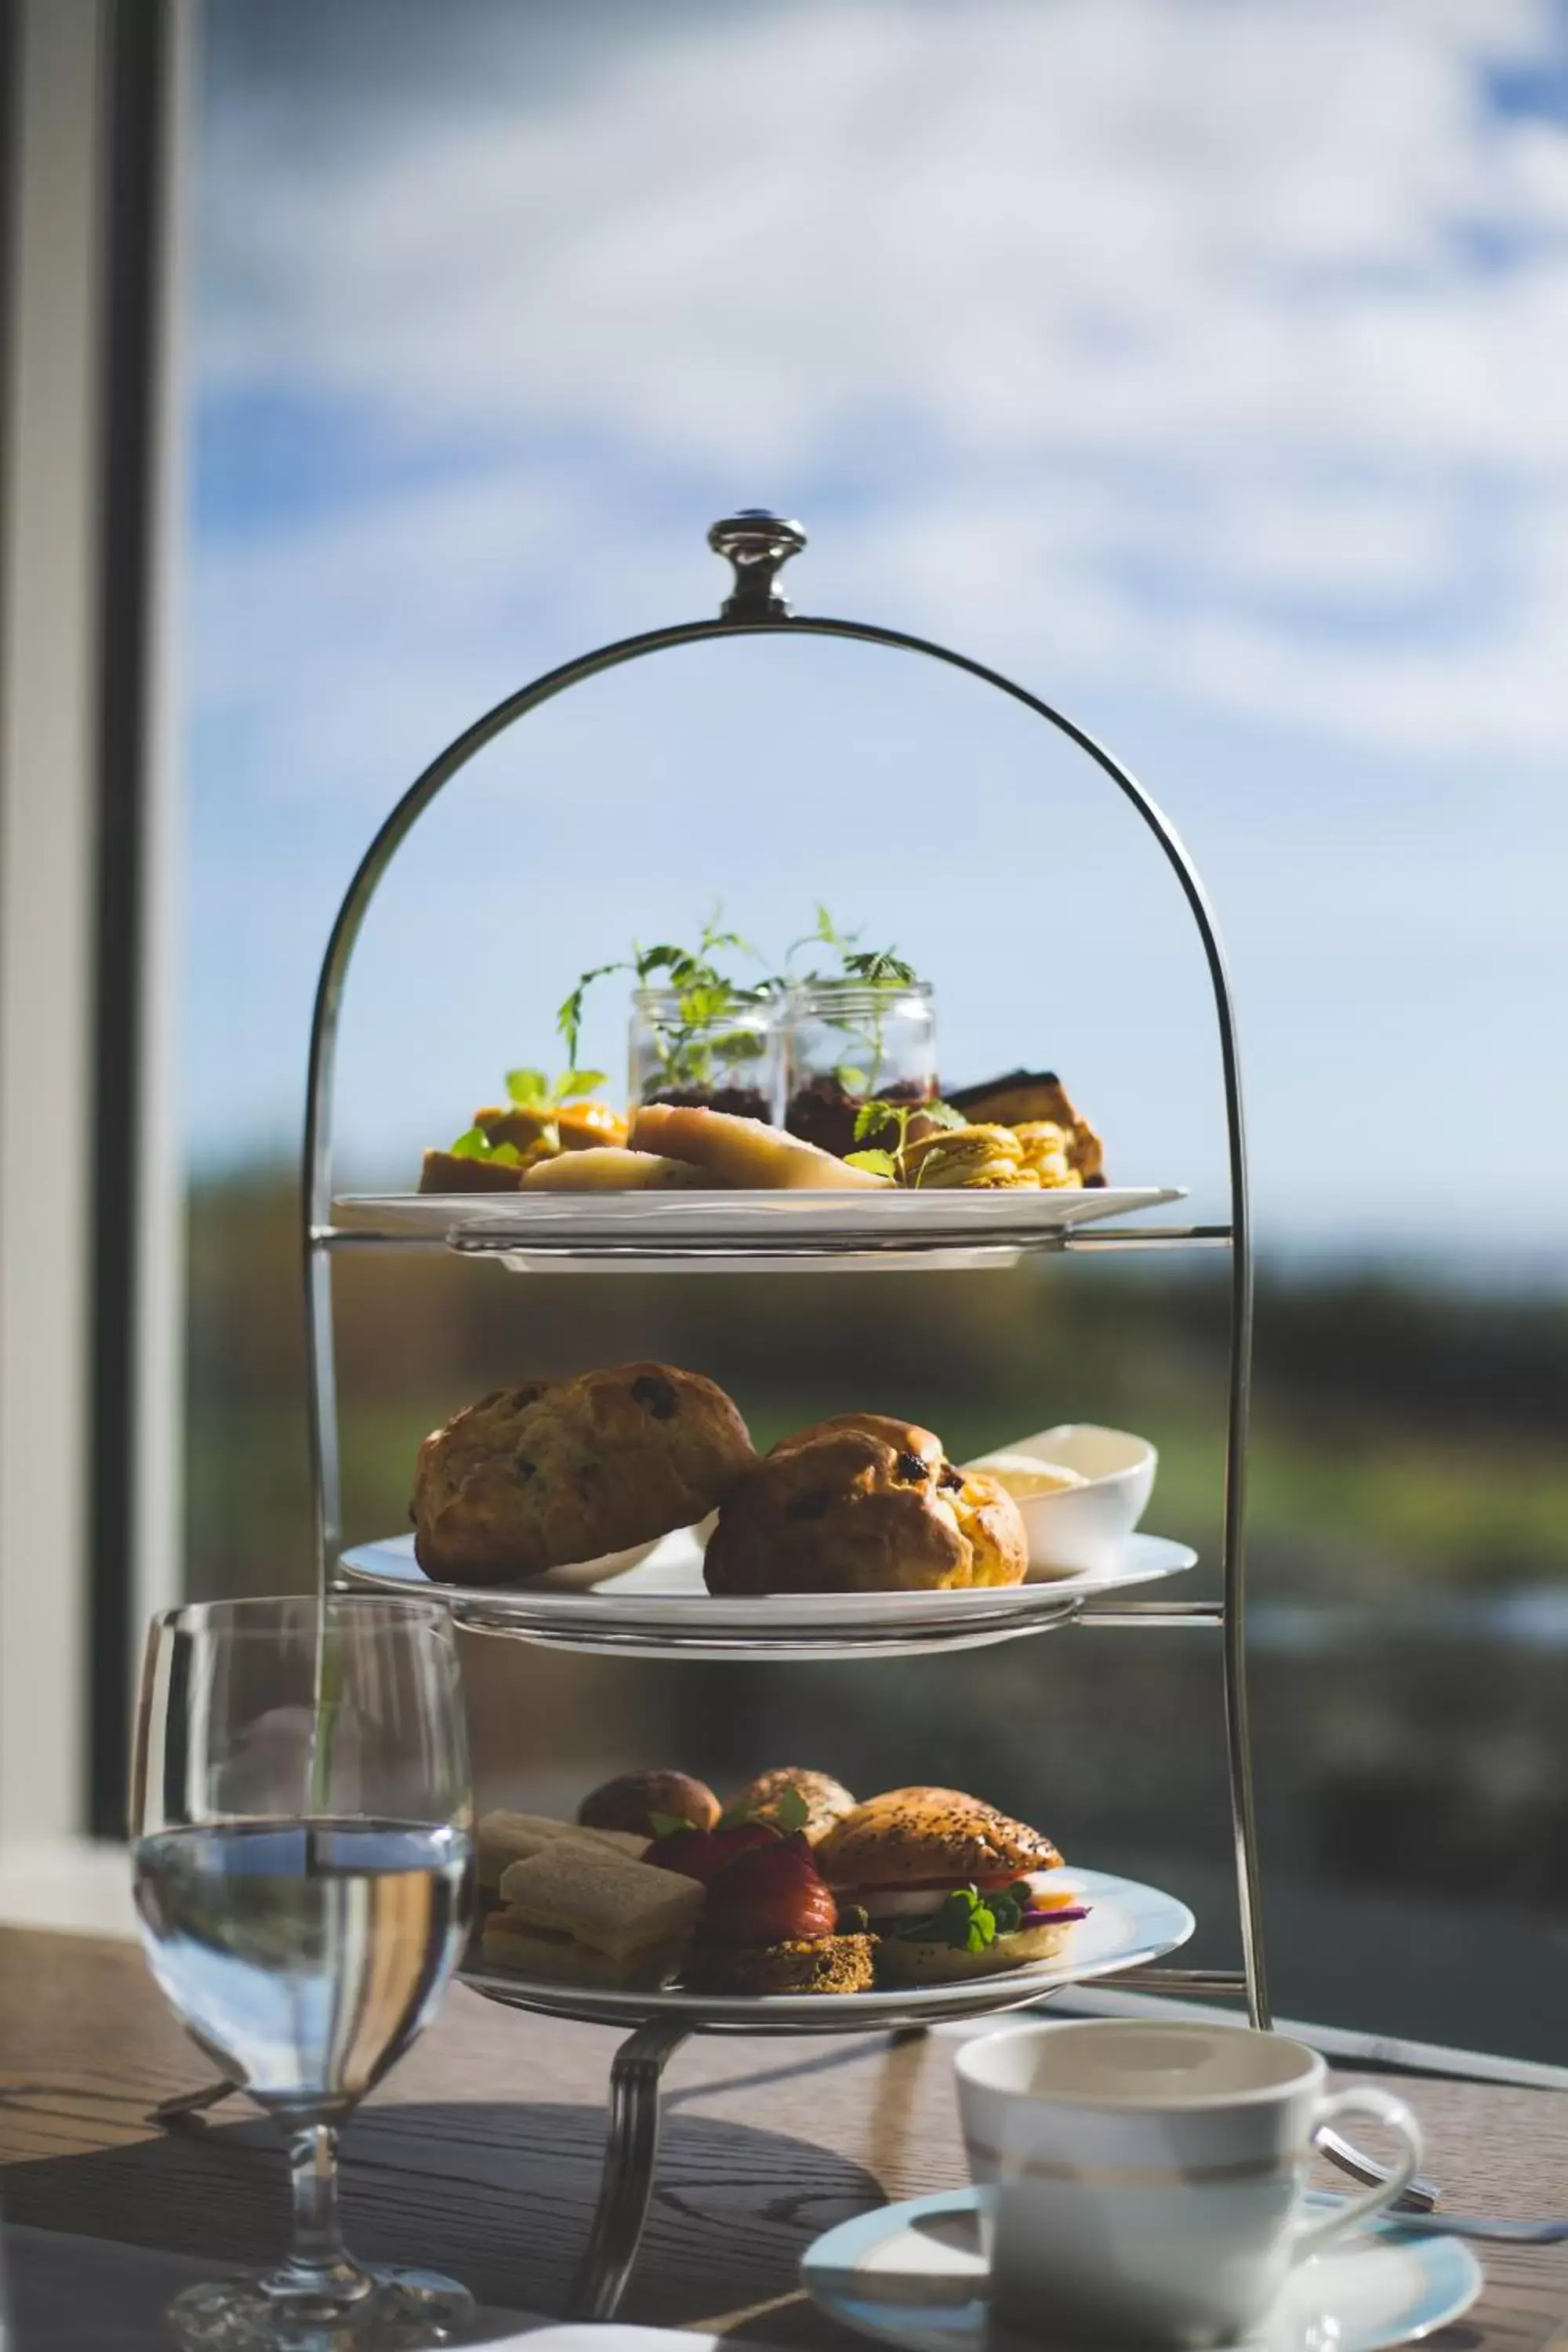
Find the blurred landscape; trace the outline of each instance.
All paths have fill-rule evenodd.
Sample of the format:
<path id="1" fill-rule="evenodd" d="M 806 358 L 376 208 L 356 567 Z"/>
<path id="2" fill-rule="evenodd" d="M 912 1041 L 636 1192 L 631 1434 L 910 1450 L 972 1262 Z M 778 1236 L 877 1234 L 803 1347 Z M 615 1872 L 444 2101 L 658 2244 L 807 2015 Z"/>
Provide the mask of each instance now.
<path id="1" fill-rule="evenodd" d="M 1274 2000 L 1283 2013 L 1560 2061 L 1567 2056 L 1568 1749 L 1568 1298 L 1426 1282 L 1408 1273 L 1265 1267 L 1260 1277 L 1249 1521 L 1252 1683 Z M 1018 1275 L 666 1278 L 516 1277 L 442 1253 L 374 1253 L 338 1261 L 338 1337 L 349 1539 L 402 1529 L 418 1440 L 461 1404 L 519 1376 L 654 1355 L 705 1371 L 735 1394 L 760 1445 L 817 1414 L 859 1405 L 921 1420 L 960 1457 L 1069 1418 L 1142 1431 L 1162 1452 L 1150 1529 L 1192 1541 L 1203 1557 L 1184 1592 L 1216 1591 L 1226 1309 L 1225 1257 L 1041 1260 Z M 1149 1877 L 1191 1900 L 1202 1923 L 1193 1958 L 1236 1960 L 1215 1635 L 1102 1630 L 883 1666 L 727 1667 L 602 1663 L 479 1636 L 467 1653 L 482 1801 L 569 1810 L 594 1781 L 635 1763 L 679 1763 L 724 1786 L 777 1760 L 823 1765 L 863 1793 L 906 1780 L 955 1780 L 1037 1820 L 1075 1860 Z M 190 1195 L 188 1563 L 191 1591 L 206 1595 L 306 1587 L 310 1568 L 297 1202 L 292 1170 L 259 1165 L 197 1180 Z"/>

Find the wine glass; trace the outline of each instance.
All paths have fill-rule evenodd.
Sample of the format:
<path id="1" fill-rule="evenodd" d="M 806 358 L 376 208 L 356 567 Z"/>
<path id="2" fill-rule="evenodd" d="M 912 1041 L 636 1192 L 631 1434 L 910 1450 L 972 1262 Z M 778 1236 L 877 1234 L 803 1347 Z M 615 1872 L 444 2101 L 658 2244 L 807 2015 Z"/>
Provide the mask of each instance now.
<path id="1" fill-rule="evenodd" d="M 300 1597 L 190 1605 L 156 1615 L 150 1627 L 139 1696 L 131 1808 L 135 1895 L 147 1957 L 159 1985 L 195 2042 L 278 2123 L 287 2143 L 292 2186 L 293 2243 L 272 2274 L 199 2284 L 178 2296 L 169 2315 L 178 2340 L 203 2352 L 325 2352 L 445 2343 L 473 2314 L 467 2290 L 435 2274 L 363 2266 L 345 2252 L 338 2216 L 337 2140 L 350 2112 L 399 2059 L 434 2011 L 462 1948 L 472 1900 L 472 1803 L 458 1658 L 448 1618 L 437 1605 L 416 1600 Z"/>

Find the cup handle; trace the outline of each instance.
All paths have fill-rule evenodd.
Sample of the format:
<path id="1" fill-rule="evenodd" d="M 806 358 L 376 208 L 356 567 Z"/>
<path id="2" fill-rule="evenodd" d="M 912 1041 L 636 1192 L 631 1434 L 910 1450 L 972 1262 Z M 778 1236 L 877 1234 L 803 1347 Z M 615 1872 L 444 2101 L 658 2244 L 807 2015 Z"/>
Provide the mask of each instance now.
<path id="1" fill-rule="evenodd" d="M 1300 2232 L 1293 2242 L 1292 2263 L 1312 2257 L 1329 2242 L 1354 2229 L 1387 2208 L 1415 2178 L 1424 2150 L 1419 2126 L 1410 2109 L 1400 2099 L 1374 2085 L 1355 2085 L 1324 2098 L 1317 2107 L 1310 2134 L 1314 2146 L 1324 2128 L 1346 2116 L 1360 2115 L 1380 2121 L 1401 2139 L 1403 2148 L 1387 2178 Z"/>

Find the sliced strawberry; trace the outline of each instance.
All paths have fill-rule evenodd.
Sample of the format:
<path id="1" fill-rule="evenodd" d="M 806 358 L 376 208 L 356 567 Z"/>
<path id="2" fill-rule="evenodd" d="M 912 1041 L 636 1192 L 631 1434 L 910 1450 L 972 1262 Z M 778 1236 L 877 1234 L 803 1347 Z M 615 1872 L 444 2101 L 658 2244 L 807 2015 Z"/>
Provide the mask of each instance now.
<path id="1" fill-rule="evenodd" d="M 691 1830 L 677 1831 L 652 1843 L 643 1858 L 647 1864 L 681 1874 L 708 1886 L 718 1873 L 754 1850 L 782 1844 L 778 1831 L 765 1821 L 752 1820 L 705 1832 Z"/>
<path id="2" fill-rule="evenodd" d="M 732 1861 L 710 1882 L 702 1920 L 703 1932 L 728 1942 L 765 1945 L 792 1940 L 816 1940 L 836 1933 L 838 1909 L 834 1895 L 816 1867 L 805 1837 L 798 1832 Z"/>

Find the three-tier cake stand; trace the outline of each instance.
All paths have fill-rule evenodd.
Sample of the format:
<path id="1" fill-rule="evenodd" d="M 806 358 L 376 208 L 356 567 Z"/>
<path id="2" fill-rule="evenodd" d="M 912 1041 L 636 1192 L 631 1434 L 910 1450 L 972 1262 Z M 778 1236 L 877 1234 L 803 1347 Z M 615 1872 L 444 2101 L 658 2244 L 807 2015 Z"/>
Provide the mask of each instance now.
<path id="1" fill-rule="evenodd" d="M 463 732 L 404 793 L 368 847 L 342 902 L 319 979 L 310 1043 L 303 1170 L 310 1414 L 318 1567 L 321 1588 L 399 1585 L 342 1551 L 332 1310 L 334 1257 L 365 1244 L 447 1247 L 515 1266 L 658 1269 L 675 1275 L 749 1265 L 920 1266 L 997 1264 L 1044 1251 L 1217 1249 L 1229 1253 L 1230 1318 L 1221 1600 L 1175 1602 L 1028 1588 L 1015 1597 L 968 1595 L 943 1618 L 878 1636 L 863 1624 L 789 1633 L 755 1602 L 756 1627 L 712 1629 L 691 1605 L 613 1613 L 518 1593 L 474 1595 L 420 1582 L 463 1623 L 526 1641 L 641 1656 L 769 1657 L 886 1655 L 1017 1637 L 1056 1625 L 1205 1628 L 1218 1632 L 1242 1958 L 1237 1972 L 1156 1965 L 1191 1932 L 1192 1918 L 1168 1898 L 1116 1881 L 1124 1931 L 1114 1949 L 1037 1971 L 842 1999 L 740 2000 L 673 1992 L 605 1992 L 471 1971 L 466 1980 L 498 2002 L 630 2029 L 611 2066 L 608 2137 L 599 2202 L 573 2302 L 579 2316 L 607 2317 L 616 2310 L 634 2261 L 654 2180 L 662 2067 L 690 2033 L 887 2032 L 1024 2006 L 1099 1973 L 1150 1992 L 1241 1998 L 1254 2024 L 1268 2025 L 1244 1658 L 1244 1515 L 1253 1292 L 1241 1088 L 1231 992 L 1217 930 L 1200 880 L 1173 827 L 1126 769 L 1060 711 L 980 663 L 942 646 L 871 624 L 794 614 L 778 584 L 781 567 L 806 543 L 798 524 L 750 509 L 712 526 L 709 543 L 733 566 L 733 586 L 717 618 L 656 629 L 584 655 L 524 687 Z M 453 1202 L 449 1215 L 399 1217 L 334 1202 L 331 1173 L 335 1046 L 343 989 L 362 922 L 389 865 L 417 818 L 478 752 L 541 705 L 593 677 L 681 646 L 774 633 L 849 639 L 940 662 L 1010 698 L 1076 745 L 1133 806 L 1163 851 L 1203 941 L 1217 1020 L 1227 1131 L 1230 1213 L 1224 1225 L 1041 1223 L 1039 1195 L 943 1195 L 943 1208 L 878 1230 L 860 1194 L 766 1195 L 770 1213 L 745 1223 L 703 1215 L 700 1195 L 639 1196 L 661 1205 L 617 1222 L 593 1195 L 507 1195 Z M 1324 2143 L 1348 2171 L 1371 2180 L 1378 2168 L 1343 2142 Z"/>

